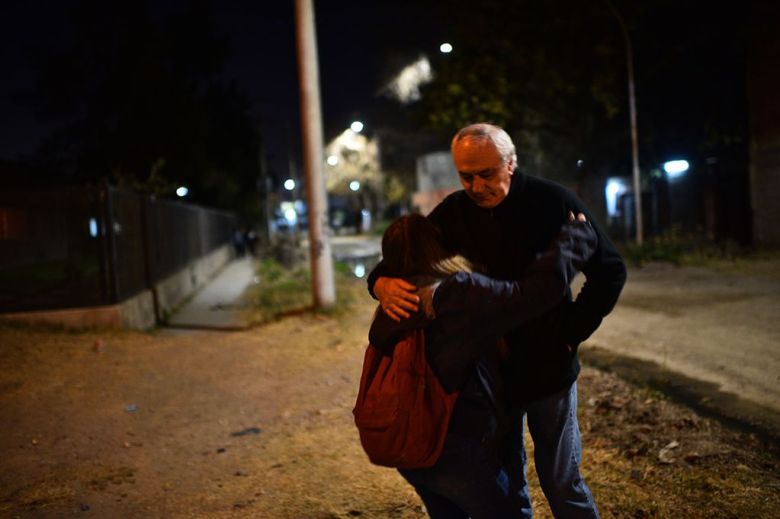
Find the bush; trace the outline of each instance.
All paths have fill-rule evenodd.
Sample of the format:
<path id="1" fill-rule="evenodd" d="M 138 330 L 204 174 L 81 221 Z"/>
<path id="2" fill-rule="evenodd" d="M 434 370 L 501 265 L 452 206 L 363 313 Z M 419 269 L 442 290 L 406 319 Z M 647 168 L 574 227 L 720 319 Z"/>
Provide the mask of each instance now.
<path id="1" fill-rule="evenodd" d="M 269 256 L 283 267 L 289 269 L 294 268 L 302 264 L 306 261 L 306 252 L 301 246 L 298 238 L 295 234 L 283 233 L 278 233 L 272 238 L 267 252 Z"/>
<path id="2" fill-rule="evenodd" d="M 748 251 L 735 242 L 726 240 L 718 242 L 713 241 L 698 233 L 684 233 L 678 228 L 674 228 L 669 231 L 657 236 L 651 237 L 640 246 L 633 244 L 623 244 L 621 252 L 625 259 L 635 265 L 640 266 L 647 262 L 654 261 L 668 262 L 677 265 L 706 265 L 712 261 L 733 260 L 746 255 Z"/>
<path id="3" fill-rule="evenodd" d="M 301 265 L 291 268 L 287 268 L 274 259 L 265 259 L 259 263 L 258 272 L 259 283 L 251 287 L 244 296 L 250 314 L 249 318 L 250 324 L 259 324 L 272 321 L 289 314 L 313 311 L 311 277 L 310 271 L 307 265 Z M 336 305 L 330 309 L 320 310 L 325 313 L 337 315 L 348 311 L 361 294 L 366 296 L 364 281 L 355 277 L 347 264 L 338 262 L 333 265 L 336 289 Z"/>

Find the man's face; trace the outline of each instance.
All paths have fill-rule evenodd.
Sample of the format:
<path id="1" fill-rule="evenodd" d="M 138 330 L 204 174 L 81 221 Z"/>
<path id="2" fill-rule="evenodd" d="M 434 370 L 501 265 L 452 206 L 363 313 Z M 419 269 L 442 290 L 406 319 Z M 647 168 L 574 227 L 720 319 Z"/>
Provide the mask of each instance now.
<path id="1" fill-rule="evenodd" d="M 490 139 L 478 139 L 464 138 L 457 142 L 452 149 L 453 160 L 459 175 L 461 183 L 466 193 L 481 208 L 494 208 L 508 195 L 514 167 L 511 158 L 507 163 L 503 163 L 501 156 L 493 143 Z"/>

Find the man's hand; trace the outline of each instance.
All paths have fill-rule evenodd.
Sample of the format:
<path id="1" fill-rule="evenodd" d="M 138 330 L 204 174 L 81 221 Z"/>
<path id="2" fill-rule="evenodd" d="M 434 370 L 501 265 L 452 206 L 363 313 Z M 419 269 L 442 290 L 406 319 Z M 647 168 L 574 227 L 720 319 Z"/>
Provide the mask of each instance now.
<path id="1" fill-rule="evenodd" d="M 399 278 L 378 277 L 374 285 L 374 293 L 379 300 L 382 308 L 386 315 L 398 323 L 401 319 L 405 319 L 418 310 L 419 297 L 413 293 L 417 287 Z"/>
<path id="2" fill-rule="evenodd" d="M 583 222 L 587 221 L 586 216 L 582 213 L 578 213 L 576 216 L 576 220 L 582 222 Z M 570 211 L 568 213 L 568 217 L 569 221 L 573 221 L 575 220 L 575 216 L 574 212 Z"/>

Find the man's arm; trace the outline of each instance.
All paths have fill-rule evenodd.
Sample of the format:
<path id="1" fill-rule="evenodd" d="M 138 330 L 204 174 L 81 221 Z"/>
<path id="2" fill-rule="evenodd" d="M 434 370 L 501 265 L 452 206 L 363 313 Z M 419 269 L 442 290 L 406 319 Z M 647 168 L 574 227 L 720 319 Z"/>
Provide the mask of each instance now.
<path id="1" fill-rule="evenodd" d="M 411 314 L 417 312 L 419 305 L 419 298 L 414 292 L 418 287 L 400 278 L 379 277 L 374 286 L 374 290 L 379 301 L 382 309 L 390 318 L 396 321 L 409 318 Z"/>
<path id="2" fill-rule="evenodd" d="M 566 343 L 575 346 L 587 339 L 600 325 L 604 317 L 612 311 L 621 292 L 626 279 L 626 268 L 623 260 L 606 234 L 595 222 L 582 203 L 573 195 L 571 203 L 575 212 L 583 212 L 592 224 L 597 234 L 597 245 L 594 254 L 582 269 L 586 279 L 582 289 L 574 302 L 570 304 L 565 315 L 565 321 L 560 328 L 563 332 Z"/>
<path id="3" fill-rule="evenodd" d="M 375 291 L 375 285 L 378 279 L 382 277 L 388 277 L 387 270 L 383 259 L 372 269 L 367 278 L 367 286 L 369 294 L 375 299 L 379 299 Z"/>
<path id="4" fill-rule="evenodd" d="M 588 223 L 581 220 L 565 224 L 550 249 L 536 258 L 520 279 L 513 281 L 501 281 L 476 273 L 457 272 L 442 282 L 433 295 L 433 306 L 437 320 L 443 320 L 450 333 L 448 345 L 439 355 L 446 356 L 451 354 L 472 361 L 487 347 L 492 347 L 499 338 L 511 330 L 539 317 L 560 303 L 565 296 L 570 282 L 595 250 L 595 232 Z M 441 360 L 448 363 L 454 359 Z"/>
<path id="5" fill-rule="evenodd" d="M 414 292 L 417 287 L 399 278 L 390 277 L 383 260 L 378 265 L 368 274 L 367 283 L 369 294 L 375 299 L 379 300 L 381 308 L 394 321 L 405 319 L 418 310 L 419 298 Z M 427 218 L 432 221 L 437 228 L 441 230 L 447 227 L 443 225 L 452 213 L 454 206 L 452 199 L 448 197 L 436 206 Z M 442 234 L 442 244 L 446 250 L 453 250 L 444 233 Z"/>
<path id="6" fill-rule="evenodd" d="M 378 265 L 370 272 L 367 282 L 369 294 L 380 302 L 380 306 L 385 314 L 396 322 L 407 318 L 418 310 L 419 297 L 414 292 L 417 287 L 400 278 L 389 277 L 383 260 Z"/>

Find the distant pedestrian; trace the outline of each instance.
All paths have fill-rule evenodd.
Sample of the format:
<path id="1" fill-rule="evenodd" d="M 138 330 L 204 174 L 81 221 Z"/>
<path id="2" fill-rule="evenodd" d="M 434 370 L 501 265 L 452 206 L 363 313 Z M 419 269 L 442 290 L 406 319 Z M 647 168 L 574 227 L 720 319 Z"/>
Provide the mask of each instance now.
<path id="1" fill-rule="evenodd" d="M 245 234 L 239 229 L 235 229 L 233 236 L 233 244 L 236 256 L 240 258 L 244 256 L 246 252 L 246 247 Z"/>
<path id="2" fill-rule="evenodd" d="M 245 238 L 246 249 L 250 256 L 255 257 L 257 254 L 257 248 L 258 236 L 255 230 L 251 228 L 249 228 L 246 233 Z"/>

